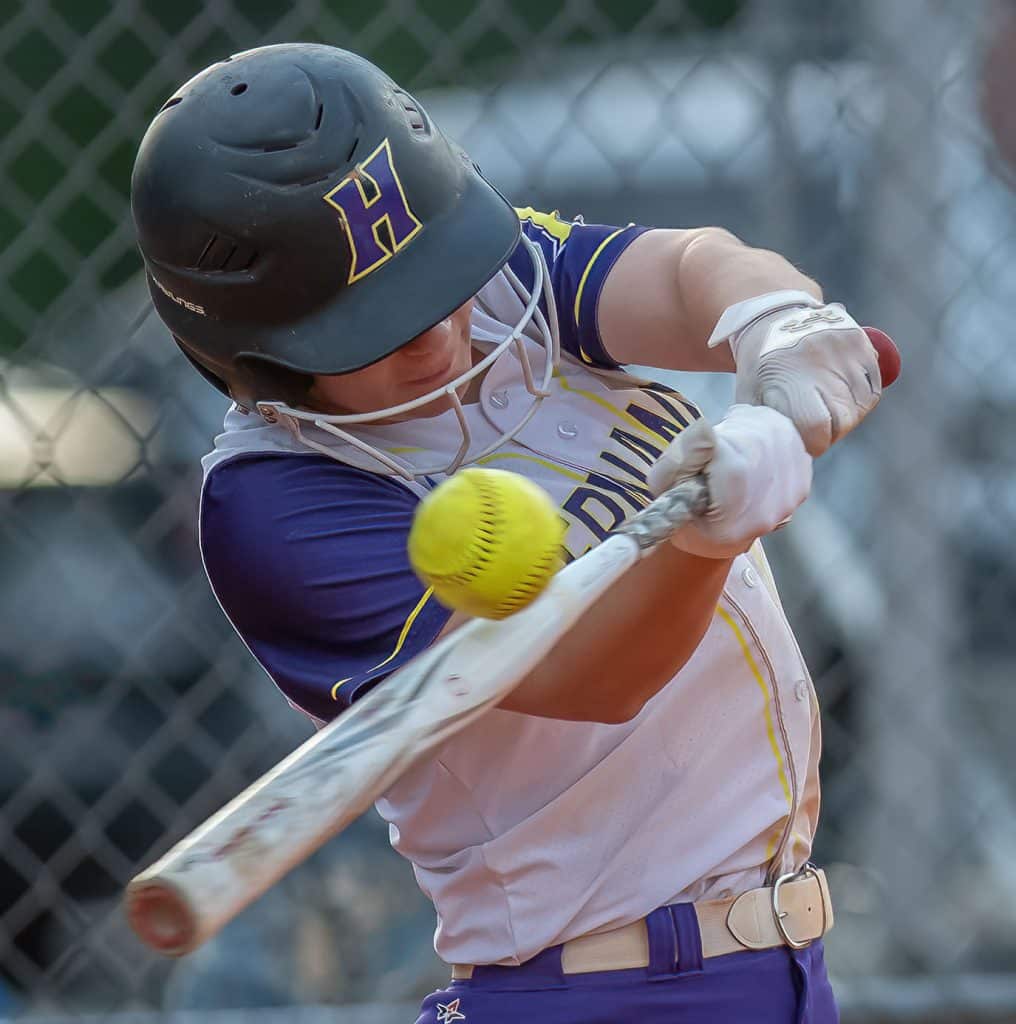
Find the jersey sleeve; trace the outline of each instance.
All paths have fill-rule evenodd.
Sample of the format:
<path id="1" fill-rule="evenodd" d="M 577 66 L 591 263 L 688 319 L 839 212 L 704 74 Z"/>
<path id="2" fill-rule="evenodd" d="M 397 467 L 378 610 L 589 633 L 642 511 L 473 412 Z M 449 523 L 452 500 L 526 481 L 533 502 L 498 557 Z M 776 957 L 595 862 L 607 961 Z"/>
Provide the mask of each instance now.
<path id="1" fill-rule="evenodd" d="M 219 603 L 244 642 L 291 703 L 316 718 L 329 720 L 434 641 L 450 614 L 417 579 L 410 566 L 405 545 L 418 497 L 400 483 L 314 455 L 272 453 L 238 456 L 210 471 L 201 494 L 200 543 L 205 569 Z"/>
<path id="2" fill-rule="evenodd" d="M 620 227 L 584 223 L 580 216 L 572 221 L 561 219 L 556 211 L 549 214 L 526 207 L 516 209 L 526 238 L 540 246 L 548 264 L 557 311 L 562 349 L 588 365 L 613 369 L 619 365 L 606 351 L 601 340 L 597 318 L 598 303 L 604 282 L 616 260 L 632 241 L 649 229 L 632 224 Z M 529 256 L 520 244 L 509 261 L 510 266 L 528 288 L 532 287 L 534 274 Z"/>

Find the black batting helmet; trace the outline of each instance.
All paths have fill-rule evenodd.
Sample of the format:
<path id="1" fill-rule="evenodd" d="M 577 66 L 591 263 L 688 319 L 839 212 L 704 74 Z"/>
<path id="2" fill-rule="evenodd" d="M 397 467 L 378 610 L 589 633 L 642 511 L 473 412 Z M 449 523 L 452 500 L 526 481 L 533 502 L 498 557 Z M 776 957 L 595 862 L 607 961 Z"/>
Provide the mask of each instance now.
<path id="1" fill-rule="evenodd" d="M 458 146 L 441 133 L 417 102 L 375 66 L 350 52 L 326 46 L 300 43 L 267 46 L 237 54 L 204 70 L 180 88 L 160 109 L 141 142 L 132 177 L 132 210 L 154 305 L 181 348 L 208 380 L 244 407 L 262 400 L 301 403 L 313 374 L 337 374 L 362 368 L 386 356 L 458 308 L 501 268 L 519 241 L 520 225 L 514 210 Z"/>

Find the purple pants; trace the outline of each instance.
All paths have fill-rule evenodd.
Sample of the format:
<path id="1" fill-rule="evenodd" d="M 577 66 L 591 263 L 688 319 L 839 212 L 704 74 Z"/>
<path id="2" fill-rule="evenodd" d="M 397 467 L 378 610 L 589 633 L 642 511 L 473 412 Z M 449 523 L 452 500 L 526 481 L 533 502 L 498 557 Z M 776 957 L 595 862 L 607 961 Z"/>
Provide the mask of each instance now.
<path id="1" fill-rule="evenodd" d="M 520 967 L 479 966 L 469 980 L 457 981 L 425 998 L 417 1024 L 652 1024 L 837 1024 L 839 1016 L 824 964 L 822 943 L 817 941 L 801 951 L 779 948 L 703 959 L 697 921 L 690 903 L 659 908 L 647 917 L 651 963 L 645 968 L 567 975 L 562 973 L 560 947 L 551 947 Z M 680 961 L 675 964 L 675 951 L 680 948 Z"/>

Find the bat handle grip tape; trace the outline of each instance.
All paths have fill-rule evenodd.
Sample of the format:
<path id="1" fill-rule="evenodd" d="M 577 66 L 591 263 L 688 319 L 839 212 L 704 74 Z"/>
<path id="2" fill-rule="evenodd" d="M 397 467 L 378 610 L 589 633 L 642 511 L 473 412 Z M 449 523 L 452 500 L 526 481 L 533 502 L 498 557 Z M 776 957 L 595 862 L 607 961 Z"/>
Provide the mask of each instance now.
<path id="1" fill-rule="evenodd" d="M 668 538 L 691 519 L 704 513 L 708 507 L 709 497 L 705 477 L 699 474 L 677 484 L 664 492 L 646 507 L 616 529 L 615 533 L 631 537 L 643 553 Z"/>

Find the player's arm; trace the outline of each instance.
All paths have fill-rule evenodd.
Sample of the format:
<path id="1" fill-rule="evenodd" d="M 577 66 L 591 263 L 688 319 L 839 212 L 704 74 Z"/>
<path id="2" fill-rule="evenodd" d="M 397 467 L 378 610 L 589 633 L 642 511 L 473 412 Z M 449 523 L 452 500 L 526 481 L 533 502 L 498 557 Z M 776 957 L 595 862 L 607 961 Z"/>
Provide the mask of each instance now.
<path id="1" fill-rule="evenodd" d="M 857 426 L 878 402 L 882 384 L 876 351 L 866 334 L 840 304 L 824 305 L 819 285 L 776 252 L 746 245 L 727 230 L 711 227 L 688 230 L 621 228 L 564 221 L 526 208 L 523 229 L 545 249 L 557 301 L 562 349 L 587 365 L 608 368 L 630 363 L 680 370 L 734 370 L 736 402 L 770 406 L 792 419 L 811 455 L 818 455 Z"/>
<path id="2" fill-rule="evenodd" d="M 458 623 L 411 572 L 406 542 L 419 499 L 403 485 L 314 456 L 285 458 L 266 456 L 234 460 L 211 472 L 202 493 L 201 538 L 204 563 L 218 600 L 245 643 L 293 704 L 322 722 L 333 718 Z M 692 555 L 668 544 L 631 569 L 605 598 L 583 618 L 505 706 L 517 711 L 550 717 L 609 722 L 629 719 L 690 657 L 711 619 L 729 564 L 726 550 L 711 558 Z"/>
<path id="3" fill-rule="evenodd" d="M 823 295 L 819 285 L 776 252 L 748 246 L 724 228 L 706 227 L 692 230 L 658 229 L 641 234 L 621 253 L 603 282 L 597 310 L 598 327 L 604 348 L 617 362 L 691 371 L 734 371 L 734 361 L 729 345 L 709 346 L 708 342 L 726 308 L 763 294 L 788 290 L 803 291 L 820 303 Z"/>
<path id="4" fill-rule="evenodd" d="M 712 621 L 733 557 L 786 520 L 809 493 L 812 463 L 791 421 L 765 407 L 735 406 L 714 430 L 701 419 L 678 436 L 649 473 L 649 484 L 657 493 L 698 472 L 706 474 L 711 504 L 703 519 L 684 528 L 631 569 L 586 611 L 543 661 L 500 705 L 504 709 L 553 718 L 616 723 L 631 719 L 692 657 Z"/>
<path id="5" fill-rule="evenodd" d="M 602 347 L 615 361 L 676 369 L 736 371 L 736 402 L 767 405 L 784 413 L 794 422 L 811 454 L 818 455 L 857 426 L 879 401 L 882 385 L 876 352 L 867 335 L 840 304 L 824 305 L 820 287 L 778 253 L 748 246 L 726 231 L 714 227 L 690 231 L 653 230 L 637 237 L 618 258 L 603 281 L 596 317 Z"/>
<path id="6" fill-rule="evenodd" d="M 689 661 L 706 633 L 720 598 L 732 559 L 696 556 L 664 543 L 625 573 L 609 591 L 597 600 L 562 638 L 548 657 L 499 704 L 502 709 L 543 717 L 614 724 L 629 720 Z M 452 633 L 470 620 L 470 616 L 456 611 L 439 635 Z"/>
<path id="7" fill-rule="evenodd" d="M 700 558 L 665 543 L 622 576 L 610 592 L 596 601 L 556 645 L 552 653 L 500 705 L 503 709 L 558 719 L 615 723 L 630 720 L 690 660 L 712 621 L 730 566 L 730 559 Z"/>

